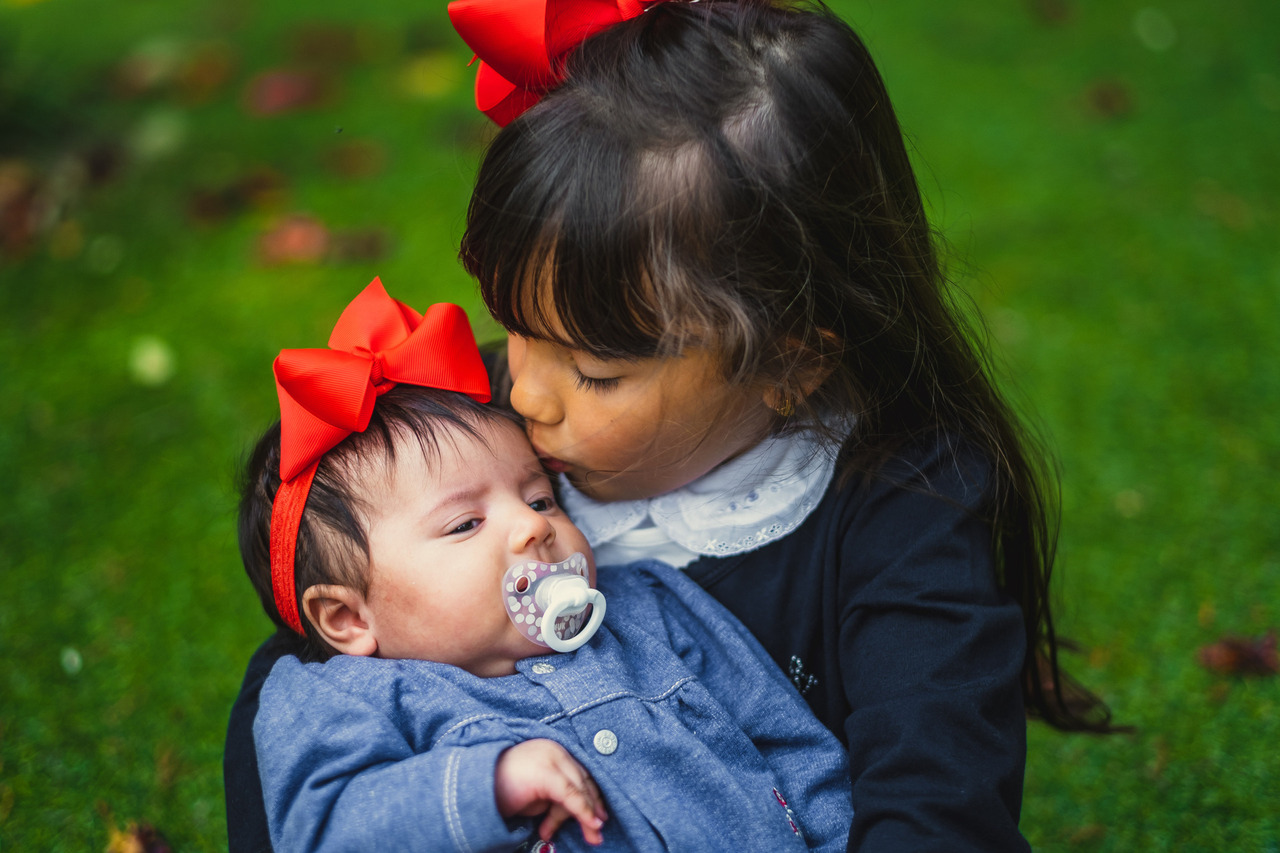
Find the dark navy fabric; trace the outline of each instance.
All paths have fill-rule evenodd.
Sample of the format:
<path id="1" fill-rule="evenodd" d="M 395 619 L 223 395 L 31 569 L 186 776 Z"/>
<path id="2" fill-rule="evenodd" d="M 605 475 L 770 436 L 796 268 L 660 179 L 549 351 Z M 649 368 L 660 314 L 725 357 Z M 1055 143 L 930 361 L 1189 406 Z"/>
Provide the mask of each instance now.
<path id="1" fill-rule="evenodd" d="M 815 714 L 849 746 L 855 816 L 848 849 L 863 851 L 1025 851 L 1030 848 L 1018 830 L 1026 746 L 1020 672 L 1026 643 L 1020 608 L 996 589 L 990 527 L 980 520 L 988 474 L 985 464 L 938 442 L 893 460 L 871 482 L 833 483 L 818 508 L 792 533 L 749 554 L 691 562 L 685 571 L 743 621 L 797 685 Z"/>
<path id="2" fill-rule="evenodd" d="M 609 813 L 600 847 L 588 847 L 575 824 L 568 823 L 553 839 L 561 853 L 686 850 L 731 853 L 747 850 L 843 851 L 851 816 L 847 754 L 832 733 L 820 724 L 754 638 L 701 588 L 670 566 L 651 562 L 599 569 L 598 584 L 609 605 L 606 620 L 588 643 L 575 652 L 519 660 L 514 675 L 481 679 L 459 668 L 427 661 L 340 656 L 309 665 L 287 656 L 279 660 L 262 688 L 254 734 L 272 837 L 278 850 L 510 851 L 532 834 L 530 821 L 508 824 L 495 809 L 494 768 L 500 752 L 522 741 L 544 738 L 559 742 L 585 767 L 599 786 Z"/>

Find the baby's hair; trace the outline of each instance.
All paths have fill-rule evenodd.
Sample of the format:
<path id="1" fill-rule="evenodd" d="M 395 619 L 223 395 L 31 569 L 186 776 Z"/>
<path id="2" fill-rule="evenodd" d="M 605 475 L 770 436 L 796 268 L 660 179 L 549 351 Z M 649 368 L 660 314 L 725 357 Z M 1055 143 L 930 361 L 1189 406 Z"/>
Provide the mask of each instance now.
<path id="1" fill-rule="evenodd" d="M 1023 608 L 1028 651 L 1023 684 L 1029 710 L 1063 729 L 1109 730 L 1109 711 L 1060 672 L 1047 592 L 1057 533 L 1056 470 L 997 389 L 988 358 L 949 288 L 899 125 L 881 77 L 866 47 L 848 25 L 819 3 L 760 0 L 664 2 L 583 42 L 564 64 L 565 81 L 496 135 L 480 166 L 460 253 L 495 319 L 515 334 L 556 341 L 602 358 L 666 357 L 694 345 L 718 354 L 726 382 L 770 384 L 796 411 L 776 427 L 812 426 L 843 445 L 841 476 L 877 477 L 885 462 L 914 443 L 945 440 L 959 458 L 976 450 L 992 466 L 984 516 L 991 524 L 999 584 Z M 827 376 L 814 391 L 806 371 Z"/>
<path id="2" fill-rule="evenodd" d="M 367 597 L 370 585 L 369 520 L 366 484 L 393 464 L 399 441 L 402 450 L 412 439 L 430 461 L 438 458 L 440 445 L 462 435 L 484 440 L 486 428 L 499 424 L 522 426 L 522 421 L 508 410 L 478 403 L 464 394 L 401 384 L 379 397 L 366 430 L 353 433 L 323 456 L 310 490 L 300 524 L 295 561 L 295 593 L 301 614 L 304 590 L 319 583 L 347 586 Z M 238 525 L 241 555 L 247 573 L 268 616 L 280 627 L 287 627 L 276 606 L 271 581 L 270 528 L 273 501 L 280 486 L 280 425 L 278 421 L 265 432 L 251 452 L 242 483 Z M 303 621 L 307 659 L 324 660 L 336 653 L 304 615 Z"/>

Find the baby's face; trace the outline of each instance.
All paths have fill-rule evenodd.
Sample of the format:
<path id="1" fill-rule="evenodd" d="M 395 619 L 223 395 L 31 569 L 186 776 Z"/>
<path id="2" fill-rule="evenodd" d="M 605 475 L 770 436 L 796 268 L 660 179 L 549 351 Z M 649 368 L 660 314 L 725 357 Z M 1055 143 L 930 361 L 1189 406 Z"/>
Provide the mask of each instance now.
<path id="1" fill-rule="evenodd" d="M 482 441 L 456 431 L 439 436 L 439 459 L 425 457 L 414 440 L 397 439 L 389 478 L 369 488 L 371 583 L 366 602 L 379 657 L 428 660 L 455 665 L 483 678 L 511 674 L 516 660 L 548 652 L 525 637 L 511 621 L 505 610 L 502 577 L 509 566 L 524 560 L 558 562 L 579 551 L 588 558 L 589 580 L 594 585 L 594 564 L 585 537 L 557 505 L 548 479 L 524 434 L 515 424 L 481 426 Z"/>

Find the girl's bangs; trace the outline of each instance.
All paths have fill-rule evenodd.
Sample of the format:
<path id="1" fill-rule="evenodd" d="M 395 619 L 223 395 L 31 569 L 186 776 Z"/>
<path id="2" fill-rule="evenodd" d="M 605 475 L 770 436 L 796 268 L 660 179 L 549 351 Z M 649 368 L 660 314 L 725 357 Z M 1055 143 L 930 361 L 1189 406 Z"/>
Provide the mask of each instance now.
<path id="1" fill-rule="evenodd" d="M 655 283 L 661 280 L 655 269 L 655 251 L 643 223 L 632 223 L 632 227 L 601 228 L 601 219 L 584 211 L 580 200 L 567 200 L 557 215 L 544 218 L 542 227 L 519 227 L 530 220 L 505 211 L 492 222 L 493 232 L 504 236 L 491 245 L 501 246 L 501 259 L 496 259 L 489 274 L 480 278 L 482 296 L 493 318 L 510 333 L 550 341 L 603 358 L 645 358 L 662 354 L 671 348 L 669 325 L 654 304 L 664 302 Z"/>

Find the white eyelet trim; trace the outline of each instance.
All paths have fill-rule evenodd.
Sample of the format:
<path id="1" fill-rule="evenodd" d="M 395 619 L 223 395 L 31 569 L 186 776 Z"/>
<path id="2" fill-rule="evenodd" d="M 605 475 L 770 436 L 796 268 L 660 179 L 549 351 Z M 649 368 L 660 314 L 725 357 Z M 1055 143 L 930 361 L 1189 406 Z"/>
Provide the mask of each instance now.
<path id="1" fill-rule="evenodd" d="M 835 473 L 835 453 L 811 433 L 803 432 L 769 439 L 697 480 L 666 494 L 644 500 L 601 503 L 586 497 L 561 476 L 562 497 L 566 510 L 595 549 L 614 543 L 627 547 L 657 547 L 670 542 L 696 556 L 723 556 L 751 551 L 790 533 L 804 521 L 820 501 Z"/>

